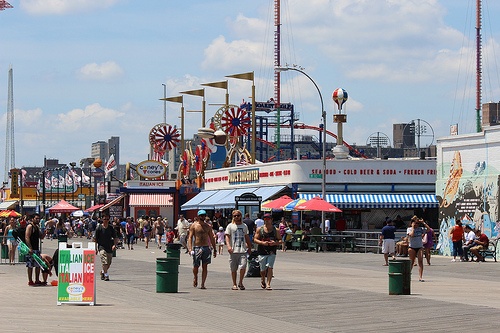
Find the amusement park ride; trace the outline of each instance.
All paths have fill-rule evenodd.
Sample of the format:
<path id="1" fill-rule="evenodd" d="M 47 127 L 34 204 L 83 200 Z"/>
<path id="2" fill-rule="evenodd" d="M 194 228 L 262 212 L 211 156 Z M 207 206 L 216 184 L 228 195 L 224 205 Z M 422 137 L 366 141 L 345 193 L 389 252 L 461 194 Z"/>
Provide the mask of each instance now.
<path id="1" fill-rule="evenodd" d="M 281 25 L 280 16 L 280 0 L 275 0 L 274 67 L 274 97 L 267 102 L 255 102 L 255 84 L 252 85 L 252 102 L 243 103 L 239 106 L 230 104 L 227 89 L 227 81 L 201 84 L 205 86 L 226 89 L 226 103 L 216 111 L 210 122 L 208 127 L 201 127 L 198 131 L 200 142 L 193 151 L 192 145 L 188 142 L 186 147 L 184 140 L 184 107 L 181 108 L 181 133 L 176 127 L 164 122 L 154 126 L 149 135 L 149 140 L 155 160 L 162 161 L 166 153 L 177 147 L 180 142 L 180 161 L 176 182 L 177 189 L 184 183 L 191 183 L 190 176 L 192 167 L 196 175 L 194 182 L 198 187 L 202 187 L 205 171 L 210 164 L 210 168 L 217 168 L 252 164 L 258 161 L 267 162 L 275 159 L 280 160 L 281 154 L 285 149 L 290 151 L 289 158 L 294 159 L 294 129 L 307 129 L 317 131 L 323 135 L 322 151 L 321 156 L 325 165 L 326 155 L 325 150 L 327 134 L 337 139 L 337 144 L 334 150 L 335 158 L 346 158 L 350 154 L 361 157 L 366 157 L 343 141 L 342 126 L 346 121 L 346 114 L 342 112 L 342 107 L 347 99 L 347 92 L 343 89 L 339 88 L 334 91 L 332 97 L 338 108 L 339 113 L 334 115 L 334 122 L 337 123 L 338 136 L 327 130 L 324 123 L 318 127 L 298 123 L 294 112 L 293 103 L 280 103 L 280 71 L 285 70 L 295 70 L 307 76 L 317 88 L 323 105 L 321 94 L 315 82 L 301 69 L 285 67 L 281 67 L 280 58 L 280 29 Z M 290 128 L 290 144 L 286 147 L 281 146 L 280 132 L 282 128 Z M 231 75 L 226 77 L 254 81 L 253 71 L 248 73 Z M 182 103 L 182 96 L 159 99 L 166 101 Z M 276 150 L 273 157 L 265 154 L 264 144 Z M 268 136 L 269 128 L 274 128 L 276 133 L 274 142 L 270 142 Z M 201 96 L 197 90 L 185 93 Z M 323 109 L 323 122 L 326 123 L 326 113 Z M 205 118 L 205 104 L 203 104 L 203 121 Z M 210 159 L 217 152 L 218 157 Z M 202 121 L 202 126 L 206 126 L 206 122 Z M 260 143 L 258 148 L 256 142 Z"/>

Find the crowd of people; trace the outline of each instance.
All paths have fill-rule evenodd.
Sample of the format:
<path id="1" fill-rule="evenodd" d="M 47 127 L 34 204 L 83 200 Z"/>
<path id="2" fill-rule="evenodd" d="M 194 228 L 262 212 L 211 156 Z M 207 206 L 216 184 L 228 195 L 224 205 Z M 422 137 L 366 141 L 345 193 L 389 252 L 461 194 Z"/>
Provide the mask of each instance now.
<path id="1" fill-rule="evenodd" d="M 108 270 L 111 264 L 114 251 L 118 248 L 132 250 L 137 242 L 143 242 L 146 250 L 152 242 L 158 249 L 162 249 L 163 244 L 180 243 L 183 249 L 193 257 L 193 286 L 198 288 L 198 273 L 201 265 L 201 289 L 205 289 L 208 272 L 208 266 L 217 255 L 223 255 L 225 246 L 228 256 L 232 290 L 245 290 L 244 279 L 248 264 L 249 256 L 254 250 L 258 258 L 262 289 L 272 290 L 271 283 L 277 250 L 286 251 L 292 235 L 299 234 L 304 241 L 311 235 L 328 233 L 330 228 L 329 220 L 325 220 L 325 225 L 312 222 L 312 227 L 307 226 L 303 229 L 282 218 L 275 225 L 271 214 L 258 214 L 256 220 L 238 210 L 233 210 L 229 221 L 219 218 L 210 219 L 205 210 L 200 210 L 192 220 L 180 215 L 174 228 L 166 218 L 143 216 L 136 220 L 132 217 L 121 218 L 111 218 L 107 215 L 97 218 L 91 216 L 41 219 L 38 214 L 18 218 L 13 217 L 0 221 L 4 244 L 8 247 L 9 264 L 15 265 L 15 254 L 18 247 L 18 239 L 25 243 L 29 251 L 26 255 L 28 286 L 47 285 L 47 278 L 51 273 L 53 262 L 52 257 L 40 252 L 41 239 L 57 239 L 61 237 L 85 237 L 94 241 L 102 266 L 100 274 L 102 280 L 109 281 Z M 419 281 L 423 281 L 424 259 L 431 266 L 431 253 L 436 241 L 434 231 L 423 219 L 413 216 L 410 221 L 405 234 L 398 242 L 395 237 L 397 229 L 406 227 L 400 218 L 393 220 L 387 218 L 381 231 L 379 241 L 384 258 L 384 266 L 389 265 L 389 257 L 408 256 L 411 262 L 411 267 L 418 266 Z M 479 230 L 475 230 L 469 225 L 463 226 L 460 220 L 450 229 L 449 236 L 453 244 L 453 261 L 469 261 L 474 257 L 476 261 L 485 261 L 480 252 L 488 248 L 489 238 Z M 43 271 L 33 256 L 41 257 L 50 269 Z"/>

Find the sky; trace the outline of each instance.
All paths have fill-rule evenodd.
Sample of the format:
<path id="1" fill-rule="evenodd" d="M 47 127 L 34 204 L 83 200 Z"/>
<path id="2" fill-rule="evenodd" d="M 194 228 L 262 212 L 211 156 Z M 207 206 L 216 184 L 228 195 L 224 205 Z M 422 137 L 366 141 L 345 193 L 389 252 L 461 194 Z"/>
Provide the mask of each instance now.
<path id="1" fill-rule="evenodd" d="M 0 11 L 0 138 L 5 138 L 9 65 L 14 69 L 15 166 L 42 166 L 44 157 L 58 159 L 62 163 L 77 162 L 90 155 L 91 143 L 120 136 L 121 163 L 137 163 L 146 159 L 149 152 L 149 131 L 157 124 L 163 122 L 163 96 L 165 83 L 168 97 L 177 96 L 182 91 L 202 88 L 201 83 L 229 80 L 230 103 L 235 104 L 251 99 L 251 82 L 224 77 L 236 73 L 255 72 L 256 101 L 265 101 L 274 96 L 273 74 L 274 0 L 233 1 L 226 0 L 8 0 L 14 8 Z M 334 89 L 342 87 L 350 96 L 343 109 L 347 116 L 343 139 L 350 144 L 364 145 L 370 136 L 379 133 L 392 139 L 392 124 L 421 119 L 427 128 L 421 144 L 427 145 L 449 134 L 451 124 L 458 124 L 461 134 L 475 132 L 475 0 L 281 0 L 281 66 L 299 66 L 319 87 L 327 114 L 327 129 L 337 132 L 332 115 L 337 112 L 331 97 Z M 499 50 L 500 22 L 492 19 L 500 13 L 500 0 L 483 0 L 483 102 L 500 100 L 500 88 L 496 54 Z M 321 121 L 321 106 L 318 91 L 305 75 L 292 71 L 281 73 L 281 101 L 293 103 L 302 123 L 317 126 Z M 225 93 L 222 89 L 206 88 L 207 119 L 213 116 L 224 102 Z M 200 113 L 186 113 L 186 139 L 190 139 L 201 125 Z M 166 107 L 167 123 L 180 126 L 180 104 L 168 102 Z M 184 95 L 185 110 L 201 110 L 201 97 Z"/>

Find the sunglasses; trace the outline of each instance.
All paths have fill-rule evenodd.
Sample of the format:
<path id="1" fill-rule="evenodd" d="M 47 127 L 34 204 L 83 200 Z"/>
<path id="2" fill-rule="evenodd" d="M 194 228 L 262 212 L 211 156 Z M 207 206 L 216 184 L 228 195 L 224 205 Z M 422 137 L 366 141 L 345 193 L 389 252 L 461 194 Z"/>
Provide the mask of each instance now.
<path id="1" fill-rule="evenodd" d="M 235 215 L 232 216 L 234 217 L 241 217 L 241 215 L 239 214 Z"/>

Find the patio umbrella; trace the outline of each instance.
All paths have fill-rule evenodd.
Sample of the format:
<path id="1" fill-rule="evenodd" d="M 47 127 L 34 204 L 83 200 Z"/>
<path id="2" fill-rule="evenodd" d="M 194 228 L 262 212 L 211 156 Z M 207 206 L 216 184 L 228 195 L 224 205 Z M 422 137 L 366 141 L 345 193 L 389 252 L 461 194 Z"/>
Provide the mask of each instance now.
<path id="1" fill-rule="evenodd" d="M 340 209 L 335 206 L 324 200 L 320 197 L 319 196 L 311 199 L 302 204 L 296 206 L 295 209 L 296 210 L 321 211 L 328 212 L 342 212 Z"/>
<path id="2" fill-rule="evenodd" d="M 293 211 L 297 205 L 299 205 L 304 203 L 308 200 L 304 199 L 296 199 L 292 201 L 284 206 L 283 209 L 285 211 Z"/>
<path id="3" fill-rule="evenodd" d="M 21 216 L 21 214 L 13 210 L 5 210 L 7 211 L 3 211 L 0 213 L 0 217 L 17 217 Z"/>
<path id="4" fill-rule="evenodd" d="M 64 200 L 62 200 L 48 209 L 50 214 L 59 213 L 70 213 L 78 210 L 80 209 L 72 205 L 66 201 Z"/>
<path id="5" fill-rule="evenodd" d="M 71 216 L 76 217 L 90 216 L 89 215 L 89 213 L 87 212 L 82 211 L 84 210 L 78 210 L 73 212 L 72 211 Z"/>
<path id="6" fill-rule="evenodd" d="M 271 208 L 267 208 L 263 205 L 267 205 L 266 204 L 271 202 L 273 200 L 266 200 L 266 201 L 261 203 L 261 210 L 264 211 L 272 211 L 272 209 Z"/>
<path id="7" fill-rule="evenodd" d="M 293 199 L 286 195 L 284 195 L 279 198 L 271 201 L 262 205 L 263 208 L 277 210 L 283 210 L 283 208 L 286 204 L 290 203 Z"/>

